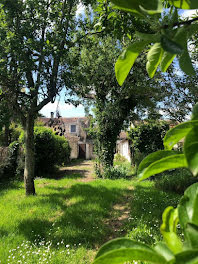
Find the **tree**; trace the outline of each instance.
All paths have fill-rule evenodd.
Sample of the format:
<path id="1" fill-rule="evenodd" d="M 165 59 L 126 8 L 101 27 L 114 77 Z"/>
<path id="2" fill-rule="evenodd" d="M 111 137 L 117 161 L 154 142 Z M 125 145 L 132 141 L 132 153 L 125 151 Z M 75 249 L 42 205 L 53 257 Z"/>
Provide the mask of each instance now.
<path id="1" fill-rule="evenodd" d="M 9 127 L 11 120 L 11 116 L 6 103 L 5 99 L 1 98 L 0 99 L 0 129 L 1 137 L 2 139 L 0 144 L 2 144 L 4 146 L 8 146 L 9 144 Z"/>
<path id="2" fill-rule="evenodd" d="M 196 183 L 188 188 L 185 193 L 176 209 L 170 206 L 166 208 L 162 216 L 163 222 L 160 228 L 164 241 L 158 243 L 152 248 L 144 244 L 126 239 L 119 239 L 109 242 L 101 248 L 95 258 L 94 264 L 108 263 L 111 258 L 111 263 L 123 263 L 129 261 L 145 261 L 151 263 L 187 263 L 192 262 L 196 263 L 198 255 L 198 224 L 196 216 L 198 211 L 197 198 L 198 184 Z M 169 23 L 164 25 L 160 28 L 162 35 L 153 46 L 148 54 L 147 70 L 150 76 L 153 76 L 160 62 L 162 71 L 167 69 L 172 62 L 176 54 L 180 53 L 179 61 L 181 69 L 188 74 L 193 74 L 194 72 L 187 48 L 187 40 L 193 32 L 197 31 L 198 25 L 192 23 L 198 20 L 198 17 L 191 20 L 178 22 L 178 17 L 177 8 L 189 9 L 198 8 L 198 2 L 193 0 L 173 0 L 167 1 L 155 0 L 147 2 L 143 1 L 111 0 L 115 3 L 122 9 L 142 15 L 162 12 L 162 2 L 168 4 L 170 9 L 165 11 L 169 13 Z M 142 180 L 166 170 L 184 167 L 188 168 L 195 177 L 198 173 L 198 112 L 198 104 L 193 109 L 192 117 L 190 121 L 180 124 L 168 132 L 164 139 L 164 150 L 153 153 L 146 157 L 141 163 L 138 170 L 139 178 Z M 140 42 L 130 46 L 126 56 L 120 57 L 117 63 L 116 70 L 117 78 L 120 83 L 124 82 L 140 50 L 137 46 Z M 185 138 L 184 145 L 184 154 L 175 152 L 171 149 L 183 138 Z M 177 228 L 178 221 L 183 230 L 184 238 L 182 241 L 178 235 Z M 172 20 L 171 14 L 175 8 L 176 20 Z M 171 34 L 173 39 L 167 37 L 167 33 Z M 160 21 L 163 22 L 163 15 Z M 152 36 L 148 36 L 147 40 Z M 165 29 L 168 29 L 168 33 Z"/>
<path id="3" fill-rule="evenodd" d="M 83 40 L 83 36 L 78 32 L 80 28 L 86 29 L 87 25 L 86 21 L 76 16 L 76 11 L 80 2 L 77 0 L 62 0 L 58 1 L 44 0 L 18 0 L 14 1 L 6 0 L 2 0 L 0 6 L 0 86 L 3 94 L 6 98 L 8 106 L 14 111 L 21 121 L 25 132 L 25 163 L 24 178 L 26 195 L 35 194 L 34 179 L 34 167 L 35 163 L 34 152 L 34 121 L 39 111 L 49 102 L 54 102 L 56 96 L 65 86 L 68 90 L 73 87 L 67 85 L 72 73 L 67 71 L 68 66 L 66 59 L 70 51 L 71 47 L 80 46 L 79 42 Z M 62 79 L 63 71 L 68 73 L 65 80 Z M 80 1 L 87 5 L 91 1 Z"/>
<path id="4" fill-rule="evenodd" d="M 95 139 L 95 146 L 97 155 L 101 163 L 103 168 L 108 167 L 113 165 L 113 160 L 115 152 L 117 138 L 125 122 L 130 117 L 132 112 L 140 108 L 149 109 L 155 109 L 156 103 L 160 100 L 161 96 L 159 89 L 161 85 L 160 82 L 154 80 L 150 81 L 143 66 L 145 59 L 144 52 L 137 62 L 132 73 L 124 85 L 121 88 L 117 83 L 113 70 L 114 63 L 120 52 L 121 42 L 118 44 L 117 40 L 113 40 L 112 37 L 105 37 L 91 36 L 86 42 L 81 49 L 79 53 L 77 51 L 70 54 L 76 54 L 72 60 L 79 60 L 75 68 L 72 64 L 72 70 L 76 79 L 76 88 L 83 97 L 90 99 L 95 109 L 95 122 L 92 135 Z"/>

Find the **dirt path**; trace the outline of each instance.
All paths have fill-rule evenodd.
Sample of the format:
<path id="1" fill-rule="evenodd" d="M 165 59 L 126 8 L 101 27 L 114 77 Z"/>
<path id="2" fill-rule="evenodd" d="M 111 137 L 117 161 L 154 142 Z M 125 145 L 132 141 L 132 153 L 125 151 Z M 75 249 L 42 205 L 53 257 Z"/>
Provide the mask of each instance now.
<path id="1" fill-rule="evenodd" d="M 94 162 L 90 160 L 84 160 L 82 161 L 78 161 L 68 166 L 62 167 L 60 170 L 60 172 L 68 175 L 75 174 L 79 174 L 83 177 L 79 179 L 77 179 L 77 181 L 84 182 L 89 182 L 94 180 L 95 179 L 94 166 Z"/>
<path id="2" fill-rule="evenodd" d="M 132 196 L 133 188 L 134 187 L 130 186 L 126 189 L 126 192 L 122 200 L 122 202 L 116 203 L 113 205 L 111 213 L 108 219 L 105 220 L 105 224 L 109 227 L 110 227 L 110 234 L 106 237 L 106 241 L 110 240 L 117 237 L 117 236 L 121 236 L 125 235 L 126 231 L 123 228 L 125 224 L 128 220 L 128 218 L 130 215 L 130 201 Z M 79 174 L 83 177 L 77 179 L 76 181 L 81 182 L 90 182 L 95 180 L 94 165 L 94 161 L 85 160 L 83 161 L 78 161 L 68 166 L 64 167 L 61 168 L 60 171 L 65 174 L 70 175 L 75 174 Z"/>

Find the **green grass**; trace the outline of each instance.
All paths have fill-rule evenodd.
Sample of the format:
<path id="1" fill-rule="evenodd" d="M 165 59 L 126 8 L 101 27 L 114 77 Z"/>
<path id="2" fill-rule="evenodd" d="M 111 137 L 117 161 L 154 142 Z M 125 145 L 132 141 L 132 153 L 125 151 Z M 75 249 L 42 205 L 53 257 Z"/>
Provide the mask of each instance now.
<path id="1" fill-rule="evenodd" d="M 78 264 L 91 263 L 98 248 L 111 237 L 113 231 L 118 237 L 123 235 L 143 241 L 151 244 L 160 239 L 159 232 L 159 226 L 161 222 L 161 215 L 166 206 L 171 205 L 176 206 L 179 196 L 155 190 L 152 182 L 137 183 L 135 180 L 131 181 L 127 180 L 96 180 L 89 182 L 80 182 L 83 176 L 76 173 L 71 175 L 61 175 L 65 177 L 57 179 L 35 179 L 37 195 L 33 197 L 25 197 L 23 183 L 19 182 L 12 182 L 0 185 L 0 263 L 28 263 L 51 263 L 56 264 L 63 263 Z M 129 204 L 130 212 L 128 217 L 118 229 L 112 231 L 111 220 L 114 214 L 113 204 L 124 204 L 126 201 L 126 196 Z"/>

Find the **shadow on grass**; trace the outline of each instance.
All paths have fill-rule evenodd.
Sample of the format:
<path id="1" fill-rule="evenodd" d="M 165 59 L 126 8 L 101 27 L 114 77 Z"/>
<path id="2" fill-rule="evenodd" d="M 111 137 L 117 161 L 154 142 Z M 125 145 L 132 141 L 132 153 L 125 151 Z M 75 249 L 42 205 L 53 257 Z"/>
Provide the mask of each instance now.
<path id="1" fill-rule="evenodd" d="M 45 175 L 44 179 L 45 178 L 47 178 L 59 180 L 63 178 L 70 179 L 74 179 L 85 178 L 85 173 L 89 172 L 86 170 L 71 170 L 63 169 L 61 170 L 60 170 L 50 175 Z"/>
<path id="2" fill-rule="evenodd" d="M 104 243 L 111 231 L 109 226 L 104 222 L 110 215 L 113 203 L 121 202 L 124 198 L 125 190 L 119 188 L 107 188 L 103 186 L 94 186 L 86 184 L 76 184 L 67 189 L 65 188 L 46 186 L 54 193 L 42 195 L 42 200 L 38 201 L 37 206 L 45 206 L 45 203 L 50 204 L 51 208 L 57 208 L 57 214 L 52 219 L 46 220 L 47 216 L 42 219 L 28 219 L 22 221 L 18 227 L 21 233 L 25 235 L 27 239 L 32 241 L 39 235 L 46 240 L 53 240 L 54 247 L 59 242 L 63 240 L 67 244 L 72 245 L 81 243 L 82 244 L 89 248 L 94 248 Z"/>
<path id="3" fill-rule="evenodd" d="M 1 180 L 0 183 L 0 196 L 4 195 L 8 190 L 12 190 L 21 188 L 21 186 L 22 180 L 4 179 L 6 180 Z"/>
<path id="4" fill-rule="evenodd" d="M 129 237 L 136 240 L 147 243 L 147 244 L 151 244 L 155 243 L 156 239 L 159 240 L 161 239 L 160 231 L 159 231 L 162 220 L 162 214 L 166 207 L 170 206 L 177 207 L 178 202 L 181 196 L 176 194 L 163 192 L 149 186 L 148 187 L 142 186 L 137 186 L 134 190 L 132 195 L 133 199 L 130 203 L 130 217 L 128 222 L 125 228 L 130 232 Z"/>

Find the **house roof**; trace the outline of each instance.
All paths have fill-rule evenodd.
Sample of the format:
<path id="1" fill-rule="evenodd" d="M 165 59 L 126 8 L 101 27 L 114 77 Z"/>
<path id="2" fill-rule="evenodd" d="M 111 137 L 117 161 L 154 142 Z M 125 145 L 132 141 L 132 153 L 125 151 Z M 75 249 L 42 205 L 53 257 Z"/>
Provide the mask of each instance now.
<path id="1" fill-rule="evenodd" d="M 75 123 L 79 121 L 84 121 L 84 122 L 88 120 L 88 118 L 86 117 L 60 117 L 59 119 L 57 118 L 53 118 L 54 122 L 55 121 L 59 120 L 65 123 Z M 37 121 L 40 121 L 46 124 L 47 123 L 51 120 L 52 120 L 51 118 L 41 117 L 37 119 L 39 120 Z"/>

